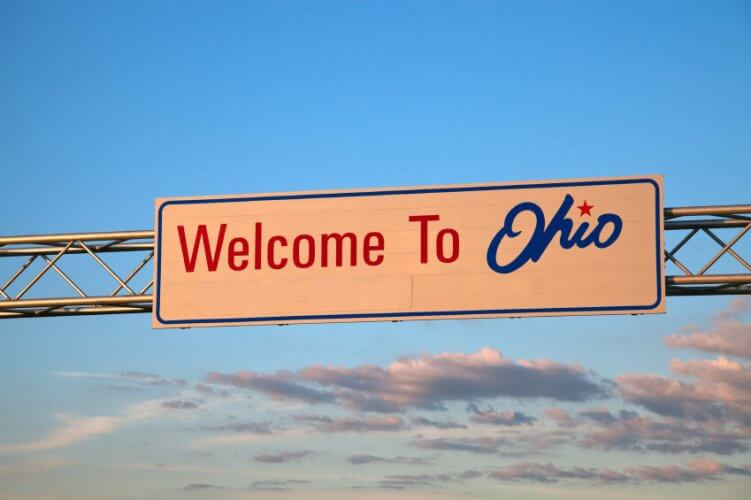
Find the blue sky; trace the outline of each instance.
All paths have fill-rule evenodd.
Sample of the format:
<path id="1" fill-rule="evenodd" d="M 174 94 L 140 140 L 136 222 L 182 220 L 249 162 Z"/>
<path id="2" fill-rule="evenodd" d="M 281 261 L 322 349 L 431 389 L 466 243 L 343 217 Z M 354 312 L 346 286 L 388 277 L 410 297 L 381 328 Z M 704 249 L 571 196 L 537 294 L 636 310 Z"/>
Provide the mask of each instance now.
<path id="1" fill-rule="evenodd" d="M 0 234 L 151 229 L 155 197 L 664 173 L 667 206 L 749 202 L 751 117 L 751 10 L 747 2 L 181 2 L 0 2 L 0 190 L 4 207 Z M 146 315 L 2 321 L 0 334 L 0 498 L 98 498 L 104 490 L 128 498 L 283 496 L 349 497 L 354 487 L 363 496 L 404 498 L 425 495 L 532 498 L 549 496 L 647 498 L 739 497 L 751 484 L 747 476 L 731 468 L 751 463 L 748 428 L 737 415 L 749 411 L 747 351 L 701 349 L 700 331 L 680 349 L 671 337 L 688 325 L 731 339 L 748 327 L 747 305 L 724 298 L 669 299 L 667 315 L 398 323 L 152 331 Z M 242 371 L 273 379 L 286 370 L 295 384 L 329 391 L 302 373 L 305 368 L 330 365 L 351 370 L 370 364 L 386 370 L 399 359 L 420 357 L 430 367 L 439 352 L 470 366 L 499 350 L 505 360 L 548 360 L 565 366 L 568 375 L 614 391 L 612 397 L 575 401 L 527 396 L 447 401 L 445 411 L 423 411 L 409 403 L 392 415 L 362 413 L 344 404 L 311 404 L 231 378 Z M 656 411 L 648 402 L 646 373 L 720 395 L 701 403 L 722 410 L 725 418 L 703 425 L 716 433 L 698 438 L 699 414 L 686 410 L 681 418 Z M 650 429 L 669 426 L 673 444 L 716 443 L 715 451 L 658 452 Z M 442 437 L 467 446 L 488 435 L 506 439 L 494 452 L 474 453 L 431 440 Z M 636 441 L 607 448 L 601 439 L 606 419 Z M 505 410 L 535 418 L 529 425 L 482 424 Z M 535 454 L 521 445 L 531 435 L 559 436 L 561 442 Z M 718 388 L 719 359 L 741 379 Z M 589 469 L 613 469 L 629 480 L 605 481 Z M 444 430 L 414 421 L 419 417 L 468 427 Z M 383 460 L 355 465 L 347 459 L 365 453 Z M 675 363 L 675 359 L 702 362 L 703 371 Z M 355 419 L 367 432 L 340 430 Z M 447 475 L 476 470 L 482 477 Z M 328 426 L 305 415 L 334 419 Z M 697 410 L 675 391 L 669 395 Z"/>

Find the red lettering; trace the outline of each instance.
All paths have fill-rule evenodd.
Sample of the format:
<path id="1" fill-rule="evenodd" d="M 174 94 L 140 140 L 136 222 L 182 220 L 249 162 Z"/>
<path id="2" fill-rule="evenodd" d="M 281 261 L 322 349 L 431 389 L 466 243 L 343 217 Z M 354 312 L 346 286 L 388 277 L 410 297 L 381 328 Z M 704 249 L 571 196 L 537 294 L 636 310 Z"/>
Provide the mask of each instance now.
<path id="1" fill-rule="evenodd" d="M 341 267 L 343 264 L 343 245 L 345 237 L 349 241 L 350 255 L 350 266 L 356 266 L 357 262 L 357 240 L 355 234 L 350 232 L 342 234 L 337 233 L 323 234 L 321 236 L 321 267 L 328 267 L 328 251 L 329 253 L 328 242 L 333 239 L 335 243 L 335 263 L 336 267 Z"/>
<path id="2" fill-rule="evenodd" d="M 262 255 L 262 223 L 260 222 L 255 223 L 254 248 L 255 252 L 254 259 L 254 266 L 257 270 L 261 269 Z"/>
<path id="3" fill-rule="evenodd" d="M 198 226 L 192 250 L 189 257 L 184 226 L 180 225 L 177 228 L 186 272 L 192 273 L 195 269 L 199 248 L 199 241 L 203 248 L 208 270 L 213 272 L 217 269 L 226 230 L 226 224 L 221 224 L 215 249 L 212 253 L 206 225 L 202 224 Z"/>
<path id="4" fill-rule="evenodd" d="M 440 230 L 437 234 L 437 256 L 440 262 L 444 263 L 448 263 L 456 261 L 459 255 L 459 235 L 457 231 L 453 229 L 448 228 Z M 450 256 L 445 256 L 444 239 L 446 236 L 450 236 L 452 243 L 452 252 Z"/>
<path id="5" fill-rule="evenodd" d="M 267 251 L 269 267 L 276 270 L 284 268 L 286 266 L 288 259 L 285 257 L 280 258 L 278 262 L 275 259 L 275 251 L 274 247 L 277 242 L 283 247 L 287 247 L 287 241 L 285 237 L 281 236 L 274 236 L 269 239 Z"/>
<path id="6" fill-rule="evenodd" d="M 420 263 L 428 263 L 428 221 L 436 221 L 440 220 L 440 216 L 436 214 L 437 215 L 429 215 L 409 216 L 409 222 L 420 222 Z"/>
<path id="7" fill-rule="evenodd" d="M 362 260 L 366 266 L 376 266 L 384 263 L 385 239 L 382 232 L 367 232 L 361 243 L 356 232 L 339 232 L 316 234 L 303 234 L 284 236 L 272 233 L 264 240 L 262 222 L 256 222 L 251 235 L 247 237 L 228 234 L 227 224 L 219 224 L 215 233 L 211 234 L 204 223 L 196 226 L 194 234 L 189 235 L 185 225 L 177 225 L 180 246 L 186 272 L 193 273 L 205 257 L 208 272 L 216 272 L 224 254 L 229 271 L 241 271 L 251 268 L 280 270 L 290 265 L 304 270 L 320 264 L 320 268 L 350 266 L 357 267 L 360 247 Z M 454 261 L 458 253 L 458 235 L 452 230 L 443 230 L 438 233 L 438 258 L 443 262 Z M 427 237 L 428 221 L 437 220 L 438 216 L 412 216 L 410 220 L 421 221 L 421 233 L 423 261 L 427 261 Z"/>
<path id="8" fill-rule="evenodd" d="M 293 242 L 293 261 L 295 265 L 300 268 L 307 268 L 313 265 L 315 258 L 315 242 L 312 236 L 305 234 L 303 234 L 296 237 Z M 301 258 L 300 245 L 303 240 L 307 242 L 308 251 L 307 260 L 303 261 Z"/>
<path id="9" fill-rule="evenodd" d="M 380 265 L 384 260 L 384 255 L 376 255 L 373 259 L 371 256 L 371 251 L 384 251 L 385 243 L 383 234 L 379 232 L 370 232 L 364 237 L 363 254 L 363 259 L 366 264 L 372 266 Z M 370 243 L 372 238 L 376 239 L 375 243 Z"/>
<path id="10" fill-rule="evenodd" d="M 249 247 L 248 240 L 243 238 L 234 238 L 229 242 L 228 255 L 228 264 L 231 269 L 236 271 L 240 271 L 244 269 L 248 266 L 248 259 L 241 259 L 239 264 L 235 261 L 236 257 L 241 256 L 247 257 L 249 254 Z M 239 249 L 235 248 L 239 245 Z"/>

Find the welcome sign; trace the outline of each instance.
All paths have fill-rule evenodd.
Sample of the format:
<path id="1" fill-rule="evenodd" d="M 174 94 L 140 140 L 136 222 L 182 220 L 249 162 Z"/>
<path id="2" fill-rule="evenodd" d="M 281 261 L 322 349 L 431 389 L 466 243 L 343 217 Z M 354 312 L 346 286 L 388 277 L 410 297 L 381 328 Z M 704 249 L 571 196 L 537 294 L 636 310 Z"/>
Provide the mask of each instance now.
<path id="1" fill-rule="evenodd" d="M 665 311 L 662 229 L 663 225 L 662 176 L 380 189 L 157 199 L 155 206 L 155 293 L 152 323 L 155 328 L 203 326 L 575 315 L 660 313 Z"/>

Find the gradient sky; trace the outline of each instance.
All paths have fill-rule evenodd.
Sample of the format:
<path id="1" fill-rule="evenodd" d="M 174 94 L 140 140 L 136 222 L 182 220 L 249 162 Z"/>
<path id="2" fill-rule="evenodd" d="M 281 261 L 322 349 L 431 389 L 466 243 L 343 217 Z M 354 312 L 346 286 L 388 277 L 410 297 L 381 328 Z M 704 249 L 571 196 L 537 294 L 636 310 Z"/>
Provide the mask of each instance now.
<path id="1" fill-rule="evenodd" d="M 751 7 L 744 1 L 395 2 L 377 1 L 272 2 L 0 1 L 0 234 L 151 229 L 155 197 L 500 181 L 663 173 L 667 206 L 748 203 L 751 178 Z M 751 302 L 726 298 L 670 298 L 666 315 L 356 324 L 152 331 L 148 315 L 0 321 L 0 499 L 112 498 L 515 498 L 743 498 L 751 486 Z M 685 249 L 692 263 L 714 249 L 711 242 Z M 92 287 L 112 287 L 81 265 Z M 0 281 L 12 271 L 0 261 Z M 375 412 L 366 403 L 389 403 Z"/>

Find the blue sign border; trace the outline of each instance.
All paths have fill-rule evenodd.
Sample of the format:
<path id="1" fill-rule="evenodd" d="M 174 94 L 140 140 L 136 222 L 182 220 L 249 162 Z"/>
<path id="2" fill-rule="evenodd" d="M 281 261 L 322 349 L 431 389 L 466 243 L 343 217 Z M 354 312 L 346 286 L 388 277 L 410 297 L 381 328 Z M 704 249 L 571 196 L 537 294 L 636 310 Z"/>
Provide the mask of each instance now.
<path id="1" fill-rule="evenodd" d="M 172 200 L 165 202 L 159 207 L 157 245 L 158 252 L 155 295 L 155 314 L 158 321 L 165 325 L 175 325 L 267 322 L 282 323 L 289 321 L 312 320 L 382 319 L 434 317 L 438 316 L 457 317 L 477 315 L 594 312 L 633 311 L 644 311 L 657 308 L 662 301 L 663 274 L 661 245 L 660 202 L 660 186 L 653 179 L 645 178 L 592 181 L 569 181 L 513 185 L 481 186 L 400 189 L 377 191 L 336 192 L 329 193 L 272 195 L 212 199 L 190 199 Z M 439 193 L 491 191 L 559 187 L 574 187 L 604 185 L 649 183 L 655 188 L 655 224 L 657 295 L 655 302 L 647 305 L 556 308 L 472 310 L 411 312 L 274 316 L 233 318 L 222 319 L 218 318 L 181 320 L 166 320 L 160 316 L 160 308 L 162 215 L 165 208 L 171 205 L 229 203 L 237 202 L 276 201 L 323 198 L 345 198 L 369 196 L 388 196 Z"/>

